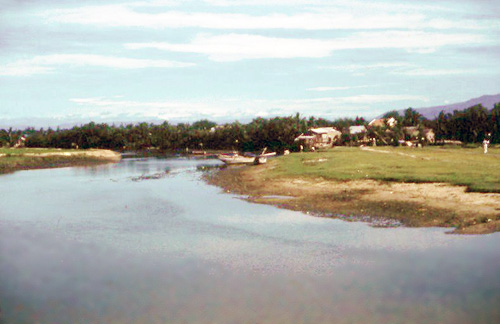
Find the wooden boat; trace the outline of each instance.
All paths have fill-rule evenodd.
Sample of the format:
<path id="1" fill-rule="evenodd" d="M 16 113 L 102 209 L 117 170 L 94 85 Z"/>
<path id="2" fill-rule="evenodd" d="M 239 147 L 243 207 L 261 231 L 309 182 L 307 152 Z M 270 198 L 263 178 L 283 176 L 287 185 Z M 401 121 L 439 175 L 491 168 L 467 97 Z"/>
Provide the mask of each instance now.
<path id="1" fill-rule="evenodd" d="M 258 155 L 256 155 L 249 153 L 242 155 L 236 152 L 232 153 L 218 154 L 218 159 L 227 164 L 262 164 L 267 163 L 267 157 L 276 155 L 276 152 L 269 153 L 265 153 L 266 149 L 264 149 L 262 153 Z"/>
<path id="2" fill-rule="evenodd" d="M 218 159 L 227 164 L 257 164 L 264 163 L 268 162 L 266 157 L 262 157 L 260 158 L 256 156 L 252 157 L 253 156 L 248 156 L 240 155 L 237 153 L 232 153 L 228 154 L 220 154 L 218 155 Z"/>

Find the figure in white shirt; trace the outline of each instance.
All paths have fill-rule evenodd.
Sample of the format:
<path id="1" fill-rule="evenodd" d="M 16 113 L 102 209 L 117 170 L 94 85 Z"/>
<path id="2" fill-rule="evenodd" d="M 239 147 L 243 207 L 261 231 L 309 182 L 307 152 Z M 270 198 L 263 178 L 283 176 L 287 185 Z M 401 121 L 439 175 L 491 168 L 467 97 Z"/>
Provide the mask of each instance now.
<path id="1" fill-rule="evenodd" d="M 483 141 L 483 149 L 485 155 L 488 151 L 488 146 L 490 142 L 489 140 L 485 138 Z"/>

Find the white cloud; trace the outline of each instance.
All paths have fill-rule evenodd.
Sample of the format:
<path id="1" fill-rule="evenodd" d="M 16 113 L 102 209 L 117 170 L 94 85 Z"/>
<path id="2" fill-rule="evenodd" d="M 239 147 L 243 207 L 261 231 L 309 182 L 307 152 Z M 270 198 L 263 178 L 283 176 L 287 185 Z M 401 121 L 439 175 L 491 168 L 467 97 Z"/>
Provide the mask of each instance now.
<path id="1" fill-rule="evenodd" d="M 206 54 L 212 61 L 236 61 L 246 59 L 275 58 L 295 58 L 299 57 L 318 58 L 330 56 L 333 51 L 352 49 L 379 49 L 386 48 L 412 50 L 435 48 L 452 45 L 475 44 L 486 41 L 484 36 L 472 34 L 447 34 L 411 31 L 386 31 L 384 32 L 362 32 L 353 34 L 347 37 L 334 39 L 288 38 L 269 37 L 260 35 L 240 34 L 209 35 L 203 34 L 196 37 L 189 43 L 173 43 L 163 42 L 141 43 L 131 43 L 124 45 L 130 49 L 152 48 L 169 51 Z"/>
<path id="2" fill-rule="evenodd" d="M 128 3 L 127 2 L 127 6 L 134 7 L 173 7 L 181 5 L 181 1 L 177 0 L 153 0 L 151 1 L 139 1 Z"/>
<path id="3" fill-rule="evenodd" d="M 37 56 L 30 59 L 20 60 L 0 66 L 0 75 L 7 76 L 25 76 L 37 74 L 49 73 L 54 71 L 55 67 L 63 65 L 70 66 L 91 66 L 120 69 L 164 68 L 176 68 L 193 66 L 194 64 L 190 63 L 186 63 L 164 60 L 153 60 L 118 57 L 84 54 L 53 54 L 55 55 Z"/>
<path id="4" fill-rule="evenodd" d="M 335 98 L 331 98 L 334 100 L 339 100 L 345 103 L 381 103 L 389 102 L 412 101 L 420 101 L 424 102 L 428 101 L 428 98 L 424 96 L 414 95 L 357 95 L 359 96 L 354 96 Z"/>
<path id="5" fill-rule="evenodd" d="M 303 99 L 259 100 L 229 99 L 214 99 L 183 101 L 175 100 L 153 101 L 136 101 L 119 98 L 75 98 L 69 100 L 81 108 L 74 111 L 82 117 L 93 117 L 110 118 L 118 116 L 135 116 L 139 118 L 157 118 L 169 120 L 195 120 L 203 116 L 214 119 L 239 120 L 253 118 L 257 116 L 265 117 L 278 115 L 283 116 L 305 111 L 312 115 L 335 118 L 350 115 L 370 112 L 371 107 L 376 104 L 387 104 L 405 102 L 428 102 L 426 97 L 414 95 L 390 95 L 364 95 L 337 97 L 326 97 Z"/>
<path id="6" fill-rule="evenodd" d="M 315 91 L 322 92 L 329 91 L 333 91 L 348 90 L 353 89 L 366 88 L 370 86 L 364 85 L 362 86 L 339 86 L 335 87 L 327 86 L 317 87 L 305 89 L 308 91 Z"/>
<path id="7" fill-rule="evenodd" d="M 0 65 L 0 76 L 26 76 L 38 74 L 44 74 L 52 72 L 53 70 L 52 68 L 48 67 L 32 65 L 25 62 L 15 62 L 17 63 L 12 63 L 4 65 Z"/>
<path id="8" fill-rule="evenodd" d="M 413 95 L 373 95 L 366 94 L 362 95 L 351 96 L 335 97 L 324 97 L 304 99 L 290 100 L 281 100 L 275 102 L 289 102 L 298 104 L 315 103 L 320 103 L 318 102 L 333 104 L 366 104 L 385 103 L 403 101 L 428 101 L 427 97 L 423 96 Z"/>
<path id="9" fill-rule="evenodd" d="M 66 65 L 82 65 L 106 67 L 110 68 L 127 69 L 156 68 L 171 68 L 192 66 L 192 63 L 185 63 L 166 60 L 157 60 L 141 59 L 118 57 L 106 56 L 87 54 L 55 54 L 57 55 L 40 56 L 30 60 L 36 64 L 49 65 L 65 64 Z"/>
<path id="10" fill-rule="evenodd" d="M 216 36 L 199 35 L 189 43 L 182 44 L 164 43 L 133 43 L 124 45 L 130 49 L 134 49 L 153 48 L 168 51 L 207 54 L 212 61 L 236 61 L 244 59 L 277 58 L 289 58 L 302 57 L 319 58 L 329 56 L 332 49 L 331 45 L 328 41 L 309 39 L 291 39 L 267 37 L 258 35 L 238 34 L 228 34 Z"/>
<path id="11" fill-rule="evenodd" d="M 326 2 L 323 0 L 275 0 L 271 1 L 263 0 L 204 0 L 204 2 L 208 3 L 215 6 L 286 6 L 309 5 L 324 5 Z"/>
<path id="12" fill-rule="evenodd" d="M 74 98 L 69 100 L 75 103 L 82 107 L 85 114 L 90 113 L 97 115 L 105 114 L 108 116 L 116 116 L 125 114 L 130 115 L 139 115 L 147 117 L 152 117 L 165 119 L 186 118 L 192 117 L 198 115 L 210 115 L 216 117 L 225 116 L 227 113 L 227 101 L 222 100 L 216 104 L 212 104 L 211 100 L 197 101 L 181 101 L 175 100 L 153 101 L 137 101 L 114 98 L 106 98 L 99 97 L 95 98 Z"/>
<path id="13" fill-rule="evenodd" d="M 435 76 L 456 75 L 466 74 L 468 75 L 480 72 L 478 69 L 434 69 L 420 68 L 412 69 L 392 72 L 392 74 L 404 75 L 409 76 Z"/>
<path id="14" fill-rule="evenodd" d="M 489 42 L 489 38 L 480 34 L 454 33 L 441 33 L 417 31 L 384 31 L 380 32 L 362 32 L 354 34 L 339 44 L 337 49 L 349 49 L 364 48 L 368 49 L 393 48 L 410 50 L 433 49 L 440 47 L 453 45 L 474 44 Z"/>
<path id="15" fill-rule="evenodd" d="M 251 15 L 244 13 L 222 13 L 183 11 L 169 11 L 154 13 L 134 10 L 142 4 L 137 2 L 130 4 L 124 4 L 89 6 L 67 9 L 47 10 L 41 16 L 50 22 L 63 23 L 86 24 L 110 27 L 178 28 L 194 27 L 199 28 L 236 30 L 240 29 L 299 29 L 308 30 L 399 29 L 420 29 L 424 28 L 439 29 L 491 29 L 491 24 L 484 23 L 479 20 L 451 19 L 427 17 L 427 12 L 423 10 L 409 10 L 405 8 L 391 7 L 384 7 L 388 10 L 380 10 L 375 7 L 371 8 L 364 4 L 362 8 L 351 3 L 345 3 L 340 5 L 301 10 L 301 12 L 288 14 L 271 12 L 263 15 Z M 161 1 L 151 3 L 145 3 L 141 6 L 164 6 Z"/>
<path id="16" fill-rule="evenodd" d="M 413 66 L 412 64 L 404 62 L 379 62 L 381 63 L 363 64 L 351 64 L 347 65 L 329 66 L 323 67 L 323 69 L 329 69 L 349 71 L 351 72 L 371 70 L 377 69 L 398 68 Z"/>
<path id="17" fill-rule="evenodd" d="M 267 6 L 302 7 L 320 7 L 322 11 L 328 8 L 343 7 L 347 7 L 352 8 L 357 11 L 364 10 L 372 10 L 390 12 L 399 10 L 400 11 L 416 11 L 420 10 L 431 11 L 452 11 L 451 7 L 440 6 L 436 4 L 424 4 L 420 3 L 416 4 L 411 0 L 405 2 L 400 0 L 395 2 L 393 1 L 380 1 L 350 0 L 275 0 L 271 1 L 265 0 L 204 0 L 203 2 L 216 6 L 234 7 L 243 6 Z"/>
<path id="18" fill-rule="evenodd" d="M 447 69 L 443 68 L 437 68 L 423 67 L 416 64 L 401 62 L 395 62 L 393 63 L 387 62 L 382 63 L 364 64 L 357 64 L 321 67 L 324 69 L 329 69 L 347 71 L 352 73 L 355 75 L 362 75 L 366 72 L 384 70 L 384 72 L 394 75 L 413 76 L 437 76 L 456 75 L 485 74 L 489 72 L 496 73 L 496 69 L 492 68 L 487 69 L 481 68 L 473 68 L 463 69 L 451 68 Z M 336 90 L 336 89 L 329 89 L 325 86 L 323 90 L 319 86 L 317 91 L 321 91 Z M 307 90 L 315 90 L 313 88 Z M 340 90 L 346 90 L 344 89 L 337 89 Z"/>

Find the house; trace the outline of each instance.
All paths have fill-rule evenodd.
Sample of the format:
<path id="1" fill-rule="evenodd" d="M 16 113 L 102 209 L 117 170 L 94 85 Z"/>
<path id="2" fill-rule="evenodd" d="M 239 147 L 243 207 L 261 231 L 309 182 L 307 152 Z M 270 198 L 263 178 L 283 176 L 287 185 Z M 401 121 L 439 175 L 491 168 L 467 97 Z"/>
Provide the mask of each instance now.
<path id="1" fill-rule="evenodd" d="M 393 117 L 391 117 L 389 118 L 374 119 L 367 125 L 370 127 L 382 127 L 387 126 L 390 128 L 394 127 L 397 123 L 397 120 Z"/>
<path id="2" fill-rule="evenodd" d="M 403 128 L 403 131 L 408 140 L 413 141 L 420 142 L 421 139 L 418 138 L 420 133 L 419 128 L 416 126 L 409 126 Z M 430 128 L 425 128 L 422 130 L 423 140 L 429 143 L 435 143 L 435 135 L 434 131 Z"/>
<path id="3" fill-rule="evenodd" d="M 24 135 L 22 135 L 16 142 L 13 147 L 16 148 L 20 148 L 25 146 L 25 142 L 27 137 Z"/>
<path id="4" fill-rule="evenodd" d="M 218 130 L 221 130 L 225 128 L 225 125 L 217 125 L 215 126 L 210 128 L 210 133 L 214 133 Z"/>
<path id="5" fill-rule="evenodd" d="M 310 149 L 327 148 L 333 146 L 335 142 L 339 139 L 342 134 L 341 132 L 332 127 L 324 127 L 320 128 L 310 128 L 306 134 L 302 134 L 295 139 L 296 142 L 303 142 L 305 146 Z"/>
<path id="6" fill-rule="evenodd" d="M 430 143 L 435 143 L 436 139 L 435 138 L 435 134 L 433 130 L 429 128 L 424 128 L 424 136 L 427 142 Z"/>
<path id="7" fill-rule="evenodd" d="M 361 126 L 350 126 L 349 129 L 349 134 L 355 138 L 358 142 L 365 143 L 369 142 L 369 140 L 367 136 L 367 128 L 363 125 L 359 125 Z"/>
<path id="8" fill-rule="evenodd" d="M 349 129 L 349 133 L 352 135 L 356 135 L 366 133 L 367 131 L 366 127 L 363 125 L 359 125 L 361 126 L 350 126 Z"/>

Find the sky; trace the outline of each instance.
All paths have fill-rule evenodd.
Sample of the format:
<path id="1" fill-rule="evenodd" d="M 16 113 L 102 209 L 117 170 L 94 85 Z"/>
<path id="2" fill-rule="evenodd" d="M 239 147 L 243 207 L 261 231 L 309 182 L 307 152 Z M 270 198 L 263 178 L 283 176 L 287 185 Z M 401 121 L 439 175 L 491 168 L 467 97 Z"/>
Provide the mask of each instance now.
<path id="1" fill-rule="evenodd" d="M 289 116 L 298 113 L 305 117 L 312 116 L 330 119 L 361 116 L 369 119 L 388 111 L 433 106 L 464 101 L 482 95 L 500 93 L 500 6 L 498 0 L 389 0 L 385 1 L 335 0 L 192 0 L 110 1 L 62 0 L 0 0 L 0 125 L 42 127 L 86 123 L 90 121 L 111 123 L 153 121 L 186 122 L 207 119 L 221 123 L 234 121 L 247 122 L 257 117 Z"/>

